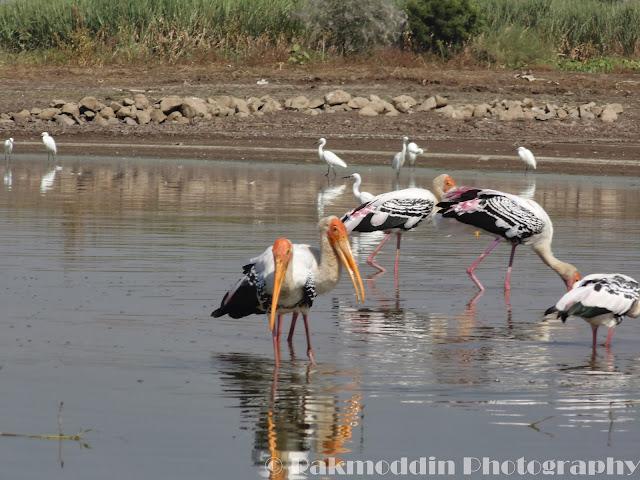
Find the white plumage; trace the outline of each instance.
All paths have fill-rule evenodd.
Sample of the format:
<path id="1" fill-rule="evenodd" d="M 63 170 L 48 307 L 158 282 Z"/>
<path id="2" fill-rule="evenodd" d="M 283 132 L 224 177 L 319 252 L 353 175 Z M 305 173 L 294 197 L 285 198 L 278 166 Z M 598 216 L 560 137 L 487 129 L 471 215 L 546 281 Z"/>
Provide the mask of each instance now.
<path id="1" fill-rule="evenodd" d="M 281 327 L 282 315 L 290 312 L 294 313 L 289 340 L 294 332 L 296 315 L 302 312 L 307 333 L 308 351 L 309 358 L 313 361 L 307 315 L 315 297 L 333 289 L 340 279 L 341 273 L 341 264 L 345 266 L 351 278 L 359 301 L 364 299 L 364 290 L 358 269 L 352 254 L 345 226 L 335 217 L 326 217 L 319 222 L 320 236 L 320 248 L 302 244 L 293 244 L 285 238 L 278 239 L 272 246 L 243 266 L 243 275 L 225 295 L 219 307 L 212 314 L 213 318 L 228 315 L 233 318 L 240 318 L 253 314 L 270 313 L 270 323 L 273 339 L 276 364 L 279 363 L 279 338 Z M 277 329 L 275 325 L 276 314 L 278 318 Z"/>
<path id="2" fill-rule="evenodd" d="M 4 145 L 5 161 L 9 158 L 13 151 L 14 143 L 14 138 L 10 138 L 6 140 L 5 139 Z"/>
<path id="3" fill-rule="evenodd" d="M 404 136 L 403 141 L 402 149 L 400 152 L 396 153 L 392 161 L 392 167 L 395 171 L 397 176 L 399 176 L 400 170 L 404 164 L 406 158 L 408 137 Z"/>
<path id="4" fill-rule="evenodd" d="M 416 143 L 412 142 L 410 142 L 407 146 L 407 150 L 406 155 L 409 161 L 410 166 L 413 168 L 418 155 L 424 154 L 424 150 L 417 145 Z"/>
<path id="5" fill-rule="evenodd" d="M 359 188 L 362 181 L 361 177 L 357 172 L 343 178 L 354 178 L 355 180 L 353 187 L 353 194 L 356 199 L 360 204 L 365 203 L 371 201 L 374 197 L 374 195 L 368 192 L 360 191 Z"/>
<path id="6" fill-rule="evenodd" d="M 610 329 L 604 346 L 609 345 L 615 328 L 622 320 L 625 315 L 634 318 L 640 316 L 640 285 L 635 279 L 623 274 L 605 274 L 600 273 L 588 275 L 576 283 L 572 289 L 560 298 L 554 307 L 549 308 L 544 315 L 554 314 L 564 322 L 569 316 L 573 315 L 581 317 L 591 325 L 593 336 L 593 346 L 595 347 L 598 327 L 605 326 Z"/>
<path id="7" fill-rule="evenodd" d="M 41 133 L 43 143 L 47 151 L 48 159 L 52 156 L 55 157 L 57 154 L 57 148 L 55 140 L 46 131 Z"/>
<path id="8" fill-rule="evenodd" d="M 327 150 L 323 150 L 323 148 L 327 142 L 325 138 L 320 138 L 317 143 L 319 142 L 318 153 L 320 160 L 326 163 L 328 167 L 327 174 L 324 176 L 328 176 L 330 171 L 333 170 L 335 176 L 336 174 L 335 167 L 338 166 L 343 168 L 347 168 L 347 164 L 342 159 L 332 152 Z"/>
<path id="9" fill-rule="evenodd" d="M 346 213 L 342 219 L 348 231 L 368 232 L 383 231 L 388 233 L 366 260 L 368 264 L 382 272 L 387 270 L 374 262 L 374 257 L 394 232 L 397 234 L 397 242 L 395 268 L 396 280 L 398 274 L 399 254 L 402 232 L 411 230 L 417 227 L 422 221 L 431 219 L 435 206 L 443 192 L 455 186 L 454 182 L 446 173 L 434 179 L 433 184 L 435 195 L 428 190 L 419 188 L 411 188 L 393 191 L 378 195 L 371 200 Z"/>
<path id="10" fill-rule="evenodd" d="M 557 260 L 551 250 L 553 231 L 552 222 L 543 208 L 537 202 L 503 192 L 487 189 L 460 187 L 445 193 L 443 201 L 437 205 L 441 209 L 434 215 L 434 223 L 438 229 L 450 234 L 480 231 L 496 237 L 494 241 L 476 261 L 466 271 L 481 291 L 485 289 L 474 274 L 474 270 L 484 257 L 501 241 L 509 242 L 512 248 L 510 260 L 504 285 L 505 291 L 510 290 L 510 279 L 515 249 L 519 244 L 530 245 L 540 258 L 562 278 L 568 289 L 579 279 L 578 271 L 573 265 Z"/>
<path id="11" fill-rule="evenodd" d="M 520 157 L 525 164 L 525 168 L 527 172 L 530 167 L 533 169 L 536 170 L 536 159 L 531 151 L 524 147 L 518 147 L 517 151 Z"/>

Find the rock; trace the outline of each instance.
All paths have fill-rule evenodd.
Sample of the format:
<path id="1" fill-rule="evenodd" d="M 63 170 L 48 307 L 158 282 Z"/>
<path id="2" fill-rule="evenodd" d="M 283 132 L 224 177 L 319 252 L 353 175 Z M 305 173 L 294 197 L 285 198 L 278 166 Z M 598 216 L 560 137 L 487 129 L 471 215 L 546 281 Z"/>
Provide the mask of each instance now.
<path id="1" fill-rule="evenodd" d="M 145 110 L 150 107 L 150 103 L 147 97 L 143 94 L 136 94 L 133 99 L 135 107 L 139 110 Z"/>
<path id="2" fill-rule="evenodd" d="M 411 107 L 415 106 L 418 102 L 412 97 L 408 95 L 400 95 L 393 98 L 392 101 L 395 107 L 399 110 L 400 110 L 397 106 L 397 104 L 405 104 Z"/>
<path id="3" fill-rule="evenodd" d="M 135 101 L 133 99 L 126 97 L 125 97 L 122 102 L 123 105 L 126 106 L 130 106 L 135 105 Z"/>
<path id="4" fill-rule="evenodd" d="M 52 108 L 61 108 L 64 104 L 69 103 L 65 100 L 57 99 L 55 99 L 51 101 L 49 107 Z"/>
<path id="5" fill-rule="evenodd" d="M 438 95 L 435 96 L 436 104 L 436 108 L 441 108 L 448 105 L 448 100 L 445 98 Z"/>
<path id="6" fill-rule="evenodd" d="M 281 105 L 278 101 L 273 98 L 270 97 L 266 99 L 265 98 L 264 103 L 260 109 L 260 112 L 267 114 L 268 113 L 273 113 L 277 111 L 282 110 L 282 106 Z"/>
<path id="7" fill-rule="evenodd" d="M 481 103 L 483 104 L 476 105 L 473 110 L 472 116 L 478 118 L 484 118 L 488 115 L 490 107 L 491 106 L 485 103 Z"/>
<path id="8" fill-rule="evenodd" d="M 122 119 L 131 118 L 135 120 L 137 117 L 137 110 L 134 105 L 130 105 L 128 106 L 124 106 L 116 112 L 116 117 L 120 119 Z"/>
<path id="9" fill-rule="evenodd" d="M 109 124 L 107 120 L 99 114 L 96 114 L 93 118 L 92 123 L 96 124 L 100 126 L 106 126 Z"/>
<path id="10" fill-rule="evenodd" d="M 166 116 L 179 110 L 183 102 L 182 98 L 175 96 L 171 96 L 169 97 L 165 97 L 160 100 L 160 109 Z"/>
<path id="11" fill-rule="evenodd" d="M 318 109 L 314 108 L 312 109 L 308 108 L 304 110 L 300 113 L 313 116 L 318 115 L 322 112 Z"/>
<path id="12" fill-rule="evenodd" d="M 285 109 L 300 110 L 298 111 L 308 108 L 309 104 L 309 99 L 304 96 L 299 96 L 290 98 L 285 101 Z"/>
<path id="13" fill-rule="evenodd" d="M 394 102 L 394 108 L 398 111 L 404 113 L 409 113 L 411 109 L 411 105 L 409 103 L 405 102 Z"/>
<path id="14" fill-rule="evenodd" d="M 435 97 L 431 96 L 423 101 L 416 109 L 416 111 L 429 111 L 435 109 L 437 106 L 437 102 Z"/>
<path id="15" fill-rule="evenodd" d="M 364 97 L 358 97 L 352 97 L 350 101 L 347 104 L 350 108 L 355 109 L 360 109 L 366 106 L 370 103 L 370 100 Z"/>
<path id="16" fill-rule="evenodd" d="M 104 107 L 99 112 L 102 117 L 106 119 L 113 118 L 115 117 L 115 113 L 113 109 L 110 107 Z"/>
<path id="17" fill-rule="evenodd" d="M 523 118 L 523 110 L 521 105 L 518 101 L 518 103 L 511 104 L 511 105 L 506 111 L 504 116 L 504 120 L 511 121 L 521 119 Z"/>
<path id="18" fill-rule="evenodd" d="M 234 109 L 236 113 L 250 115 L 250 110 L 248 105 L 246 101 L 242 99 L 233 97 L 233 102 L 231 106 Z"/>
<path id="19" fill-rule="evenodd" d="M 208 108 L 206 103 L 202 99 L 196 98 L 185 98 L 181 106 L 180 107 L 180 111 L 184 117 L 190 119 L 194 117 L 201 117 L 208 113 Z"/>
<path id="20" fill-rule="evenodd" d="M 138 110 L 137 113 L 137 123 L 141 125 L 144 125 L 150 123 L 151 119 L 151 113 L 152 109 L 148 108 L 147 110 Z M 159 110 L 153 109 L 154 111 L 158 111 Z"/>
<path id="21" fill-rule="evenodd" d="M 325 96 L 325 103 L 330 106 L 332 106 L 340 104 L 344 104 L 348 103 L 351 98 L 350 94 L 342 90 L 338 89 L 328 93 Z"/>
<path id="22" fill-rule="evenodd" d="M 167 117 L 160 109 L 155 109 L 155 108 L 150 110 L 150 120 L 155 123 L 161 123 L 165 121 Z"/>
<path id="23" fill-rule="evenodd" d="M 371 117 L 379 115 L 383 110 L 378 111 L 372 104 L 370 104 L 358 110 L 359 115 L 367 117 Z"/>
<path id="24" fill-rule="evenodd" d="M 624 111 L 624 109 L 622 105 L 618 103 L 614 103 L 612 104 L 608 104 L 603 106 L 603 109 L 609 108 L 613 110 L 618 115 L 623 113 Z"/>
<path id="25" fill-rule="evenodd" d="M 170 123 L 172 122 L 176 122 L 178 118 L 183 118 L 181 112 L 177 111 L 172 111 L 167 117 L 165 121 L 166 122 Z"/>
<path id="26" fill-rule="evenodd" d="M 600 120 L 606 123 L 611 123 L 617 120 L 617 117 L 616 108 L 611 104 L 607 105 L 605 105 L 601 113 L 600 114 Z"/>
<path id="27" fill-rule="evenodd" d="M 319 108 L 325 104 L 324 99 L 319 97 L 316 97 L 311 99 L 309 103 L 308 108 L 315 109 Z"/>
<path id="28" fill-rule="evenodd" d="M 446 118 L 453 118 L 455 110 L 452 106 L 448 105 L 446 105 L 436 109 L 435 111 L 440 114 Z"/>
<path id="29" fill-rule="evenodd" d="M 61 107 L 61 113 L 67 114 L 73 117 L 79 117 L 80 113 L 80 109 L 77 103 L 67 103 Z"/>
<path id="30" fill-rule="evenodd" d="M 37 116 L 37 118 L 44 121 L 48 121 L 53 119 L 54 115 L 60 114 L 60 110 L 57 108 L 50 107 L 52 108 L 47 108 L 43 109 L 41 113 Z"/>
<path id="31" fill-rule="evenodd" d="M 81 111 L 89 110 L 94 112 L 98 112 L 100 104 L 96 98 L 92 96 L 87 96 L 82 98 L 79 103 Z"/>
<path id="32" fill-rule="evenodd" d="M 94 111 L 88 110 L 86 110 L 83 114 L 82 113 L 83 117 L 89 120 L 92 120 L 97 115 Z"/>
<path id="33" fill-rule="evenodd" d="M 69 116 L 65 114 L 58 114 L 53 117 L 53 119 L 55 122 L 65 126 L 70 126 L 76 124 L 75 120 Z"/>
<path id="34" fill-rule="evenodd" d="M 257 113 L 264 104 L 264 102 L 262 99 L 255 97 L 250 97 L 247 101 L 248 106 L 252 114 L 253 114 Z"/>
<path id="35" fill-rule="evenodd" d="M 123 106 L 121 103 L 115 101 L 112 101 L 109 105 L 109 107 L 115 112 L 113 113 L 117 113 Z"/>
<path id="36" fill-rule="evenodd" d="M 525 107 L 530 109 L 531 108 L 534 106 L 534 102 L 533 99 L 529 98 L 524 98 L 522 102 L 522 105 Z"/>
<path id="37" fill-rule="evenodd" d="M 120 125 L 120 120 L 115 117 L 112 117 L 107 119 L 107 124 L 110 125 Z"/>
<path id="38" fill-rule="evenodd" d="M 14 121 L 21 122 L 31 118 L 31 112 L 25 109 L 18 112 L 12 114 L 12 118 Z M 56 112 L 57 114 L 57 110 L 56 108 Z"/>
<path id="39" fill-rule="evenodd" d="M 228 96 L 219 96 L 214 99 L 221 109 L 227 108 L 231 108 L 232 102 L 232 97 Z"/>
<path id="40" fill-rule="evenodd" d="M 591 111 L 592 106 L 592 102 L 588 104 L 583 104 L 578 107 L 579 111 L 579 115 L 581 119 L 592 120 L 596 117 L 595 116 Z"/>
<path id="41" fill-rule="evenodd" d="M 124 119 L 124 123 L 129 126 L 134 126 L 138 125 L 137 121 L 134 118 L 130 117 L 125 117 Z M 133 104 L 129 106 L 134 106 Z"/>

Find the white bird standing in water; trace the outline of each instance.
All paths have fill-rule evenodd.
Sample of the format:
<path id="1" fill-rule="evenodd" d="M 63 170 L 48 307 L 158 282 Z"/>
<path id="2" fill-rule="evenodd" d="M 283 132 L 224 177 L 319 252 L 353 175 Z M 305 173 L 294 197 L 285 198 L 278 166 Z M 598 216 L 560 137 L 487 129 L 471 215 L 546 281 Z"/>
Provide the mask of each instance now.
<path id="1" fill-rule="evenodd" d="M 409 139 L 405 136 L 403 139 L 403 143 L 402 150 L 395 155 L 392 161 L 392 167 L 395 171 L 397 176 L 399 176 L 400 170 L 405 162 L 407 151 L 407 144 Z"/>
<path id="2" fill-rule="evenodd" d="M 354 173 L 350 175 L 342 178 L 354 178 L 355 180 L 353 187 L 353 194 L 357 201 L 361 204 L 368 202 L 374 198 L 374 195 L 368 192 L 360 191 L 359 189 L 362 180 L 360 175 L 358 173 Z"/>
<path id="3" fill-rule="evenodd" d="M 597 331 L 600 326 L 607 326 L 609 331 L 605 344 L 608 348 L 615 328 L 622 320 L 626 316 L 633 318 L 640 316 L 640 284 L 631 277 L 621 274 L 605 274 L 599 273 L 586 276 L 574 285 L 573 289 L 564 294 L 557 303 L 546 311 L 545 315 L 556 314 L 556 318 L 561 318 L 564 323 L 569 316 L 573 315 L 581 317 L 592 326 L 593 338 L 593 348 L 596 346 Z"/>
<path id="4" fill-rule="evenodd" d="M 531 151 L 524 147 L 518 147 L 517 151 L 520 157 L 525 164 L 525 171 L 529 171 L 528 170 L 530 166 L 534 171 L 536 168 L 536 159 Z"/>
<path id="5" fill-rule="evenodd" d="M 57 155 L 57 149 L 55 141 L 48 133 L 49 132 L 42 132 L 41 137 L 42 135 L 42 140 L 44 144 L 48 154 L 48 160 L 49 160 L 51 156 L 56 157 Z"/>
<path id="6" fill-rule="evenodd" d="M 327 142 L 325 138 L 321 138 L 315 143 L 319 143 L 318 152 L 319 158 L 328 165 L 328 169 L 326 175 L 324 176 L 328 176 L 330 171 L 333 169 L 334 175 L 337 175 L 335 169 L 335 165 L 343 168 L 347 168 L 347 164 L 339 157 L 331 151 L 324 151 L 323 148 Z"/>
<path id="7" fill-rule="evenodd" d="M 424 154 L 424 150 L 417 145 L 416 143 L 412 142 L 410 142 L 407 146 L 407 157 L 409 161 L 410 166 L 413 168 L 418 155 Z"/>
<path id="8" fill-rule="evenodd" d="M 8 138 L 4 143 L 5 160 L 7 160 L 11 155 L 13 150 L 14 142 L 14 138 Z"/>

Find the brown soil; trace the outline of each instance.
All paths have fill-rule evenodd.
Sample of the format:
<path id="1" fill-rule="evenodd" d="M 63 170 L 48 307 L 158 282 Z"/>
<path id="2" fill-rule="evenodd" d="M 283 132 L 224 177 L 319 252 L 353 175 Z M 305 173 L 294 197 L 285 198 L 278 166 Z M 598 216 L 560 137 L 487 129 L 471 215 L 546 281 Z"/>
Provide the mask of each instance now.
<path id="1" fill-rule="evenodd" d="M 501 121 L 484 119 L 450 120 L 431 112 L 362 118 L 355 111 L 311 116 L 289 111 L 246 118 L 225 117 L 189 125 L 162 125 L 102 127 L 91 125 L 64 127 L 53 123 L 31 122 L 18 125 L 0 124 L 0 135 L 16 138 L 16 152 L 43 151 L 38 134 L 45 129 L 56 138 L 61 154 L 140 155 L 152 157 L 231 158 L 260 161 L 319 162 L 311 150 L 319 137 L 327 137 L 329 149 L 342 153 L 347 163 L 389 165 L 405 134 L 425 149 L 426 157 L 418 159 L 421 166 L 518 170 L 524 168 L 514 150 L 521 144 L 530 148 L 539 159 L 539 172 L 621 174 L 639 175 L 640 171 L 640 143 L 638 136 L 640 121 L 640 79 L 630 74 L 584 74 L 531 71 L 536 80 L 519 79 L 514 71 L 409 69 L 359 66 L 337 68 L 316 66 L 303 69 L 256 68 L 243 70 L 219 67 L 93 68 L 3 68 L 0 72 L 3 93 L 0 99 L 0 113 L 47 106 L 52 99 L 78 100 L 87 94 L 102 99 L 121 99 L 139 91 L 154 99 L 169 95 L 206 97 L 225 94 L 244 98 L 269 94 L 281 101 L 296 95 L 319 96 L 338 87 L 354 95 L 376 94 L 387 99 L 400 94 L 408 94 L 419 100 L 434 94 L 448 97 L 450 104 L 480 103 L 494 100 L 531 98 L 538 104 L 622 103 L 625 110 L 614 123 L 606 124 L 600 121 Z M 584 158 L 604 160 L 590 163 L 579 160 Z M 256 85 L 261 78 L 268 80 L 268 85 Z M 273 153 L 261 147 L 278 148 Z"/>

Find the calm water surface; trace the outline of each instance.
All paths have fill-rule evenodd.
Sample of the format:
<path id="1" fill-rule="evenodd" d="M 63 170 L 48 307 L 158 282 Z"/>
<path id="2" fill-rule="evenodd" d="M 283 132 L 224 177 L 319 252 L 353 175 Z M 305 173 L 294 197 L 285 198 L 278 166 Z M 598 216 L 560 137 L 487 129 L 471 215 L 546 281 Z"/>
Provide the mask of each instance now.
<path id="1" fill-rule="evenodd" d="M 517 248 L 509 311 L 501 289 L 510 251 L 506 245 L 498 246 L 475 271 L 487 289 L 480 297 L 465 270 L 491 242 L 491 237 L 446 238 L 426 224 L 403 237 L 398 291 L 391 273 L 378 275 L 363 261 L 381 237 L 355 234 L 352 240 L 366 284 L 367 301 L 357 305 L 351 284 L 345 277 L 333 292 L 316 300 L 310 318 L 317 366 L 308 363 L 302 326 L 290 350 L 283 341 L 283 362 L 276 376 L 267 319 L 261 315 L 238 320 L 208 316 L 240 274 L 242 262 L 262 251 L 281 235 L 302 243 L 317 243 L 317 219 L 330 214 L 340 215 L 355 206 L 350 180 L 337 178 L 328 183 L 322 166 L 145 160 L 125 158 L 63 158 L 51 165 L 38 158 L 15 156 L 5 168 L 0 193 L 1 258 L 0 381 L 2 392 L 0 431 L 25 434 L 58 434 L 58 404 L 63 401 L 62 421 L 65 434 L 91 429 L 81 442 L 0 436 L 0 477 L 13 479 L 54 478 L 147 478 L 151 479 L 296 478 L 296 468 L 318 462 L 371 461 L 380 467 L 402 458 L 439 462 L 458 478 L 499 478 L 495 475 L 463 474 L 465 459 L 517 460 L 640 460 L 640 323 L 626 318 L 614 335 L 611 349 L 591 349 L 591 330 L 583 320 L 545 321 L 541 313 L 563 294 L 563 282 L 527 247 Z M 576 265 L 582 274 L 618 271 L 640 277 L 640 181 L 636 178 L 449 171 L 458 184 L 477 185 L 533 196 L 549 213 L 555 224 L 554 254 Z M 362 168 L 363 190 L 376 193 L 411 185 L 429 188 L 440 170 L 403 171 L 397 186 L 391 168 Z M 377 262 L 392 269 L 395 251 L 393 240 L 378 255 Z M 283 469 L 270 475 L 263 465 L 270 458 Z"/>

